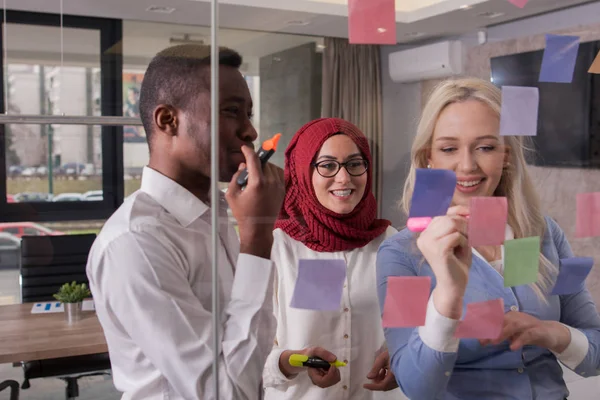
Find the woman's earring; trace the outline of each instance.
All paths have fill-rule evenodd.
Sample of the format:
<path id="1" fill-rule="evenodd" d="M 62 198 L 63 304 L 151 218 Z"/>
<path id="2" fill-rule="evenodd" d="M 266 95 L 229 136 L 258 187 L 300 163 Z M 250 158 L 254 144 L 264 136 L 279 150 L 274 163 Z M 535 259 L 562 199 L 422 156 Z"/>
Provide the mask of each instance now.
<path id="1" fill-rule="evenodd" d="M 429 163 L 427 166 L 428 169 L 431 169 L 432 167 Z"/>
<path id="2" fill-rule="evenodd" d="M 510 163 L 508 162 L 504 165 L 504 169 L 508 169 L 510 167 Z"/>

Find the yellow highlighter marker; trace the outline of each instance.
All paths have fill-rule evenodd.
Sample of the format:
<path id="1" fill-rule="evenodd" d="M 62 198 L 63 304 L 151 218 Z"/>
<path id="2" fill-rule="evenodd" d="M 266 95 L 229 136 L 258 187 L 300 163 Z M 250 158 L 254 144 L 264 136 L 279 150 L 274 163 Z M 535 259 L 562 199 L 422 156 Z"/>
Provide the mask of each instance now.
<path id="1" fill-rule="evenodd" d="M 331 363 L 328 362 L 318 357 L 310 357 L 305 355 L 297 354 L 292 354 L 289 358 L 289 365 L 297 367 L 302 367 L 319 368 L 324 370 L 328 370 L 332 364 L 337 367 L 342 367 L 347 365 L 346 363 L 337 360 Z"/>

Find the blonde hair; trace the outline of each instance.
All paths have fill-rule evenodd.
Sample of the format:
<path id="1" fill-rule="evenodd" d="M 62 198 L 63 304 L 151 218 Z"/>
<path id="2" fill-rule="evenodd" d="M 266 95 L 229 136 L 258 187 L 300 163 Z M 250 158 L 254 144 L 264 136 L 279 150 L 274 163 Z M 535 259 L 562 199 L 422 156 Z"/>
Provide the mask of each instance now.
<path id="1" fill-rule="evenodd" d="M 465 79 L 448 80 L 441 83 L 434 89 L 423 110 L 411 151 L 411 165 L 408 177 L 405 183 L 401 205 L 407 216 L 408 214 L 415 183 L 416 168 L 426 168 L 434 130 L 436 123 L 441 112 L 450 104 L 470 100 L 477 100 L 488 106 L 499 118 L 501 107 L 501 91 L 495 86 L 487 81 L 475 78 L 463 78 Z M 504 136 L 505 146 L 509 149 L 508 156 L 509 167 L 504 170 L 494 196 L 506 196 L 508 205 L 508 223 L 514 231 L 514 238 L 520 238 L 538 236 L 543 239 L 546 228 L 546 223 L 541 211 L 540 202 L 528 172 L 525 157 L 526 147 L 522 136 Z M 537 282 L 530 285 L 540 299 L 545 299 L 549 288 L 552 283 L 557 272 L 557 268 L 540 252 L 540 265 Z"/>

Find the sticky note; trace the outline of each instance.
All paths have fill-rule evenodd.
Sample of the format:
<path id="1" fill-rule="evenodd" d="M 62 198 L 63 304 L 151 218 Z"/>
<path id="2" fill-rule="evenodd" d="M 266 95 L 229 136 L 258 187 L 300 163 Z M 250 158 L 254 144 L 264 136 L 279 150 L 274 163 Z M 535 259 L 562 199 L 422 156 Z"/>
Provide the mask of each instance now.
<path id="1" fill-rule="evenodd" d="M 467 304 L 465 318 L 459 324 L 455 332 L 454 336 L 458 338 L 491 339 L 495 339 L 499 337 L 502 331 L 504 318 L 504 305 L 502 297 L 494 300 L 472 303 Z"/>
<path id="2" fill-rule="evenodd" d="M 502 97 L 500 127 L 500 135 L 507 136 L 534 136 L 537 134 L 539 101 L 539 88 L 532 87 L 502 86 Z"/>
<path id="3" fill-rule="evenodd" d="M 550 295 L 565 295 L 579 292 L 583 287 L 584 282 L 591 270 L 594 262 L 593 258 L 587 257 L 571 257 L 573 258 L 561 259 L 559 273 L 557 277 L 555 285 Z"/>
<path id="4" fill-rule="evenodd" d="M 431 217 L 445 215 L 451 203 L 457 183 L 456 175 L 454 171 L 442 169 L 416 169 L 416 175 L 415 186 L 412 197 L 409 217 Z"/>
<path id="5" fill-rule="evenodd" d="M 291 301 L 290 307 L 294 308 L 327 311 L 336 311 L 340 309 L 341 299 L 344 281 L 346 277 L 346 265 L 343 260 L 335 259 L 323 259 L 317 260 L 301 259 L 298 265 L 298 275 L 293 295 Z"/>
<path id="6" fill-rule="evenodd" d="M 572 81 L 576 61 L 579 47 L 579 36 L 567 36 L 546 34 L 546 46 L 544 51 L 541 69 L 539 78 L 539 82 L 571 83 Z"/>
<path id="7" fill-rule="evenodd" d="M 600 236 L 600 192 L 593 193 L 578 193 L 576 199 L 576 232 L 575 236 L 578 238 Z"/>
<path id="8" fill-rule="evenodd" d="M 587 73 L 600 74 L 600 51 L 594 60 Z"/>
<path id="9" fill-rule="evenodd" d="M 348 0 L 348 18 L 349 44 L 396 44 L 396 21 L 395 0 Z"/>
<path id="10" fill-rule="evenodd" d="M 507 201 L 506 197 L 472 197 L 470 203 L 470 217 L 468 223 L 468 238 L 471 247 L 494 245 L 495 246 L 500 245 L 504 242 L 507 222 Z"/>
<path id="11" fill-rule="evenodd" d="M 387 288 L 382 319 L 382 326 L 391 328 L 398 327 L 416 327 L 424 325 L 429 297 L 431 288 L 431 277 L 400 276 L 396 277 L 392 276 L 387 278 Z"/>
<path id="12" fill-rule="evenodd" d="M 527 4 L 529 0 L 508 0 L 509 2 L 519 8 L 524 8 L 526 4 Z"/>
<path id="13" fill-rule="evenodd" d="M 539 268 L 540 240 L 540 236 L 530 237 L 504 241 L 504 287 L 510 287 L 529 284 L 537 281 L 537 277 Z"/>

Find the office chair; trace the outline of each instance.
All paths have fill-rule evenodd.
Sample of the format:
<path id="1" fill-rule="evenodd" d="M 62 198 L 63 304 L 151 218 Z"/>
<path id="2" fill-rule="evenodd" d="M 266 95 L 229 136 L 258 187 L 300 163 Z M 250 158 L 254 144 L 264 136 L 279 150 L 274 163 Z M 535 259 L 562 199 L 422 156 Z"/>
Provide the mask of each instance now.
<path id="1" fill-rule="evenodd" d="M 20 270 L 21 302 L 54 301 L 53 294 L 57 292 L 64 283 L 75 281 L 88 284 L 86 273 L 86 265 L 89 251 L 96 236 L 95 234 L 86 234 L 82 235 L 36 236 L 23 236 L 21 243 Z M 72 399 L 79 396 L 78 378 L 99 375 L 110 375 L 111 366 L 108 353 L 99 354 L 20 362 L 24 373 L 24 381 L 20 388 L 25 389 L 30 387 L 30 379 L 38 378 L 55 377 L 64 380 L 66 384 L 66 399 Z"/>
<path id="2" fill-rule="evenodd" d="M 0 382 L 0 391 L 2 391 L 8 388 L 10 389 L 10 395 L 9 400 L 18 400 L 19 398 L 19 383 L 13 380 L 6 380 L 2 382 Z"/>

